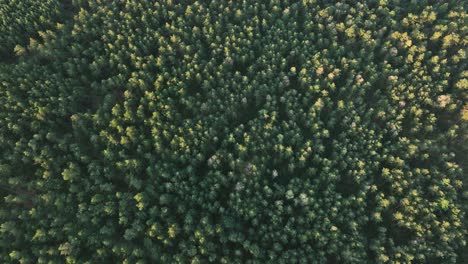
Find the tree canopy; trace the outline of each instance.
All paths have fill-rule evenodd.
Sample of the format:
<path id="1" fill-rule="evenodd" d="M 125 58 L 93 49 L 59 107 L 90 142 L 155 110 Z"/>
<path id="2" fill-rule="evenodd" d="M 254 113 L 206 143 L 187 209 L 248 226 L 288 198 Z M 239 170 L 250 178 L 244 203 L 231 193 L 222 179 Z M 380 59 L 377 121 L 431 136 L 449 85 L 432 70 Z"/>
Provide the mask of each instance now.
<path id="1" fill-rule="evenodd" d="M 0 263 L 460 263 L 467 258 L 466 249 L 468 193 L 466 189 L 467 157 L 468 88 L 466 18 L 464 1 L 407 0 L 329 1 L 316 0 L 218 1 L 44 0 L 0 0 L 0 201 Z"/>

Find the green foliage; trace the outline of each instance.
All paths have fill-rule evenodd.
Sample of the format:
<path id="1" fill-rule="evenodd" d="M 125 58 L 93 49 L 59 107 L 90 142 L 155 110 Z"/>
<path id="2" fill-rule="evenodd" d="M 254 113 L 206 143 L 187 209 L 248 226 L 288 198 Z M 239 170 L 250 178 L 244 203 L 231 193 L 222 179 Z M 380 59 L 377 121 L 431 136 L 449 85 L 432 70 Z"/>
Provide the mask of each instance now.
<path id="1" fill-rule="evenodd" d="M 46 41 L 52 32 L 51 29 L 54 29 L 61 19 L 63 11 L 62 1 L 54 0 L 44 0 L 40 1 L 30 0 L 0 0 L 0 56 L 4 58 L 10 57 L 13 53 L 13 48 L 15 54 L 19 56 L 24 54 L 26 50 L 21 46 L 37 43 L 37 38 L 41 38 Z"/>
<path id="2" fill-rule="evenodd" d="M 0 263 L 385 263 L 461 263 L 466 257 L 466 218 L 467 124 L 466 13 L 460 1 L 318 1 L 314 0 L 268 1 L 132 1 L 128 0 L 18 1 L 0 0 L 0 55 L 6 60 L 0 60 Z"/>

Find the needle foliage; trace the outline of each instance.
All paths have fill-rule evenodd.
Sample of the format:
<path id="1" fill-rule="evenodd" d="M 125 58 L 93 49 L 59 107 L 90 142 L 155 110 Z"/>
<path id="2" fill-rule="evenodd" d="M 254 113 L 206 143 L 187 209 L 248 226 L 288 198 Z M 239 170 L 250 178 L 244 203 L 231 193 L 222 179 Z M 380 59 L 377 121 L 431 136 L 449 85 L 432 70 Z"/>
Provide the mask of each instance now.
<path id="1" fill-rule="evenodd" d="M 462 263 L 466 256 L 467 163 L 468 73 L 466 68 L 467 16 L 463 1 L 404 0 L 334 1 L 308 0 L 228 1 L 182 1 L 78 0 L 66 1 L 0 0 L 0 263 Z"/>

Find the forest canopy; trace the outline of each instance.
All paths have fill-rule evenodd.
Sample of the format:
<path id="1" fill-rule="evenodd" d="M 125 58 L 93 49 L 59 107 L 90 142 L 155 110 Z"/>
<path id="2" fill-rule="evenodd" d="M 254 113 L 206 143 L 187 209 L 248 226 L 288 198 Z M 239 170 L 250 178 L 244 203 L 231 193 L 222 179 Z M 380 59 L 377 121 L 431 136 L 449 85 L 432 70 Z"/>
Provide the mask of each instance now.
<path id="1" fill-rule="evenodd" d="M 466 244 L 468 195 L 466 179 L 467 170 L 468 74 L 466 57 L 468 24 L 464 1 L 408 0 L 331 1 L 317 0 L 221 0 L 211 1 L 141 0 L 0 0 L 0 263 L 406 263 L 461 263 L 468 258 Z"/>

